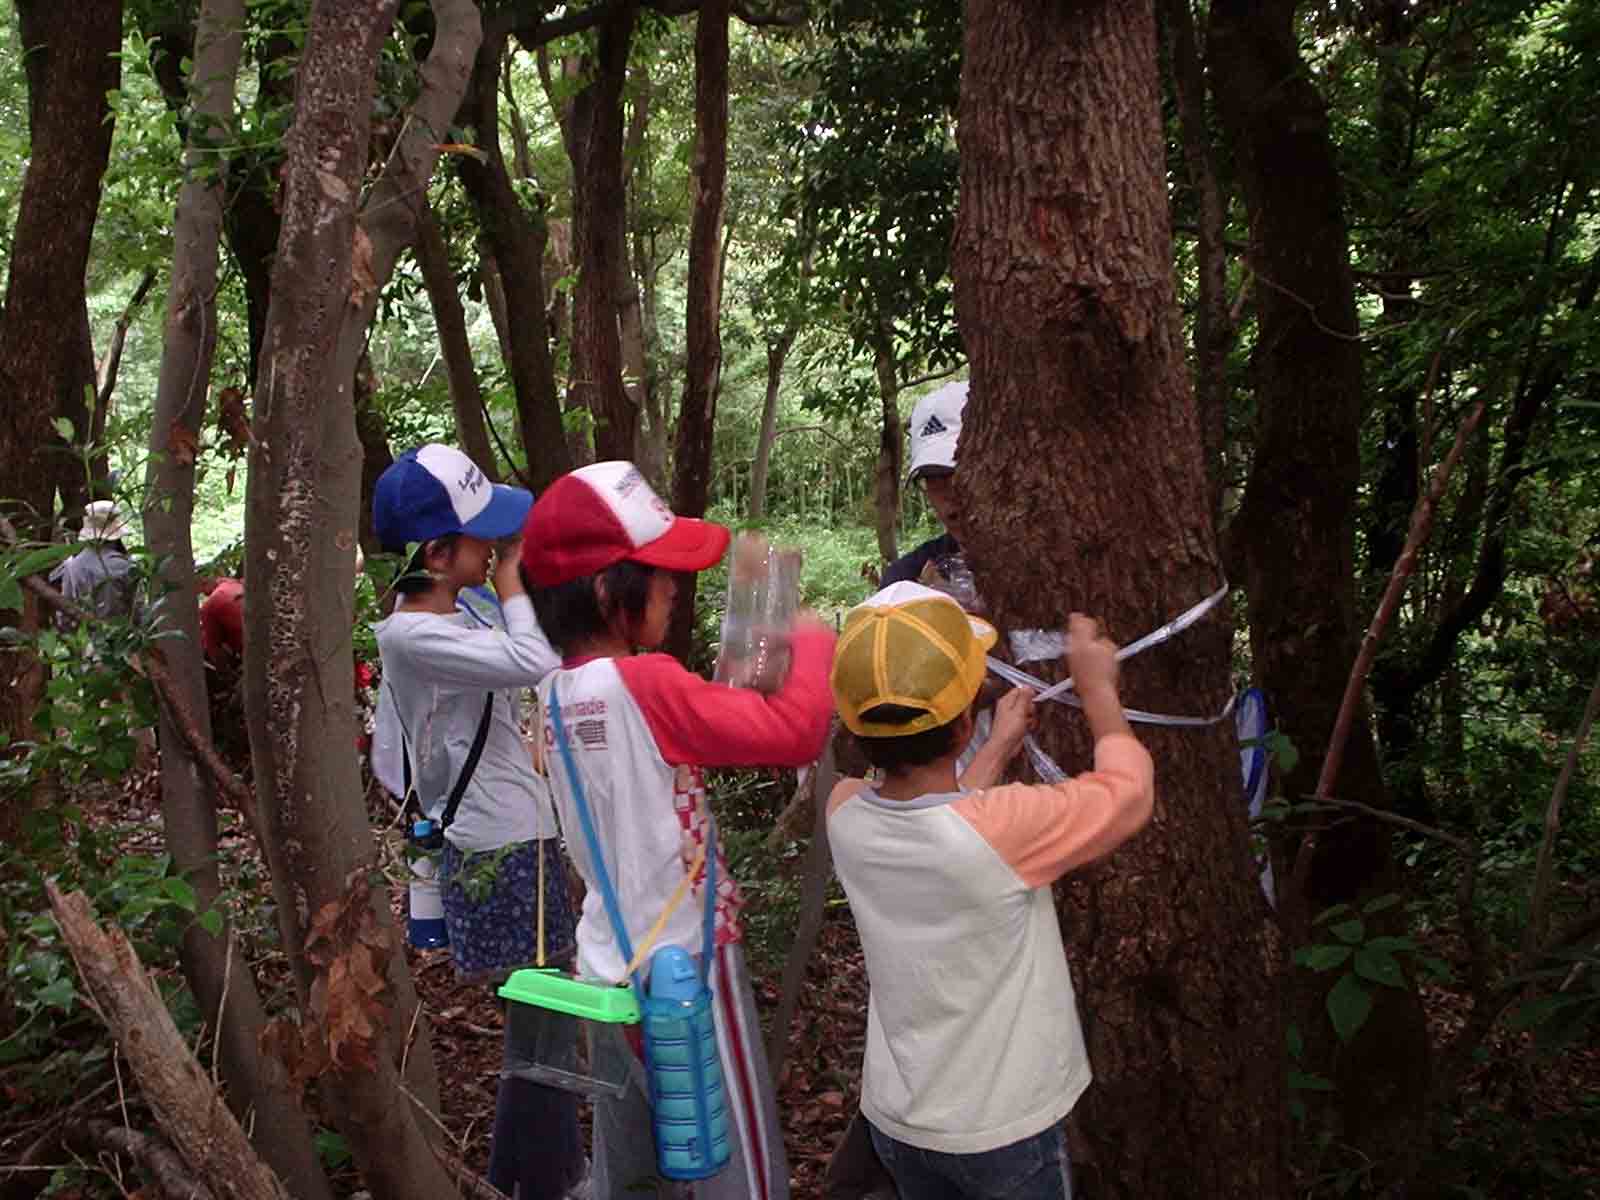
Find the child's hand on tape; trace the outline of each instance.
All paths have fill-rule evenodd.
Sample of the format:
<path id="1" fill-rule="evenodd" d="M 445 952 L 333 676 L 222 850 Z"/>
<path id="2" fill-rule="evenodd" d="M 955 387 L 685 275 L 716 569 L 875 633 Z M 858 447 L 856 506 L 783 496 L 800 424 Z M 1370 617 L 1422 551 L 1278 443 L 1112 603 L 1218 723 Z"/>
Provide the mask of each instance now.
<path id="1" fill-rule="evenodd" d="M 1025 736 L 1035 728 L 1037 721 L 1034 700 L 1037 693 L 1029 687 L 1015 687 L 999 699 L 995 706 L 991 737 L 1004 751 L 1004 761 L 1009 763 L 1021 747 Z"/>
<path id="2" fill-rule="evenodd" d="M 1065 656 L 1066 666 L 1073 679 L 1076 692 L 1080 697 L 1100 689 L 1116 690 L 1119 672 L 1116 656 L 1118 647 L 1101 632 L 1097 621 L 1081 613 L 1073 613 L 1069 619 L 1068 638 Z"/>

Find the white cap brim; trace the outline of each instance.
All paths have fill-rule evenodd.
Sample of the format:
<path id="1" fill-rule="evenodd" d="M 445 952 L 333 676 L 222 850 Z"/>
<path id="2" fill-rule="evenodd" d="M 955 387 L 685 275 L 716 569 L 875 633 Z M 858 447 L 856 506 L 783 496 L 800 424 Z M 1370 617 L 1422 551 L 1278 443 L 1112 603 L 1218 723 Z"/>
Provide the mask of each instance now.
<path id="1" fill-rule="evenodd" d="M 960 434 L 959 428 L 914 440 L 912 457 L 907 476 L 908 482 L 916 479 L 921 472 L 930 469 L 954 470 L 956 463 L 956 452 Z"/>

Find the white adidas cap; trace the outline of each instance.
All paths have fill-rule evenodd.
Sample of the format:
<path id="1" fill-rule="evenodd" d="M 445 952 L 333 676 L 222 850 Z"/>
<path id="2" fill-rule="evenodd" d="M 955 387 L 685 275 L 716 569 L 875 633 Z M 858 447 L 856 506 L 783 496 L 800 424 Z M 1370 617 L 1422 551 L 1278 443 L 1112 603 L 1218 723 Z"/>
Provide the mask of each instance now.
<path id="1" fill-rule="evenodd" d="M 964 407 L 967 400 L 969 386 L 966 380 L 947 384 L 921 397 L 914 407 L 910 424 L 910 462 L 907 481 L 914 480 L 929 470 L 954 470 Z"/>

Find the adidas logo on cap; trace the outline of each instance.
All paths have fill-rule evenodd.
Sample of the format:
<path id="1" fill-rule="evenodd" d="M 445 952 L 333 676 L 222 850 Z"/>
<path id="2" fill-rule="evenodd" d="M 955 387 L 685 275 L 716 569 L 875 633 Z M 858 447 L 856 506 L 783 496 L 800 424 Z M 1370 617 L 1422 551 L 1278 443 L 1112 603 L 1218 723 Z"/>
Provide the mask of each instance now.
<path id="1" fill-rule="evenodd" d="M 925 438 L 940 433 L 946 432 L 947 428 L 937 415 L 931 415 L 919 431 L 919 436 Z"/>

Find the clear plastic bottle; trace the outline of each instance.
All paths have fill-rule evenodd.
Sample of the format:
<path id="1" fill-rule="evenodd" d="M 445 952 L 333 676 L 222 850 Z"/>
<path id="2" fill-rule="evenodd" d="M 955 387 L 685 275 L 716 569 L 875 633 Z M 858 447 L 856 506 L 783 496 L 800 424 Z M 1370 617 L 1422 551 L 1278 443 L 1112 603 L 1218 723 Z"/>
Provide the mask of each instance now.
<path id="1" fill-rule="evenodd" d="M 799 603 L 800 550 L 773 547 L 763 535 L 747 533 L 737 536 L 733 549 L 715 681 L 766 692 L 776 691 L 787 675 L 790 655 L 789 636 Z"/>

